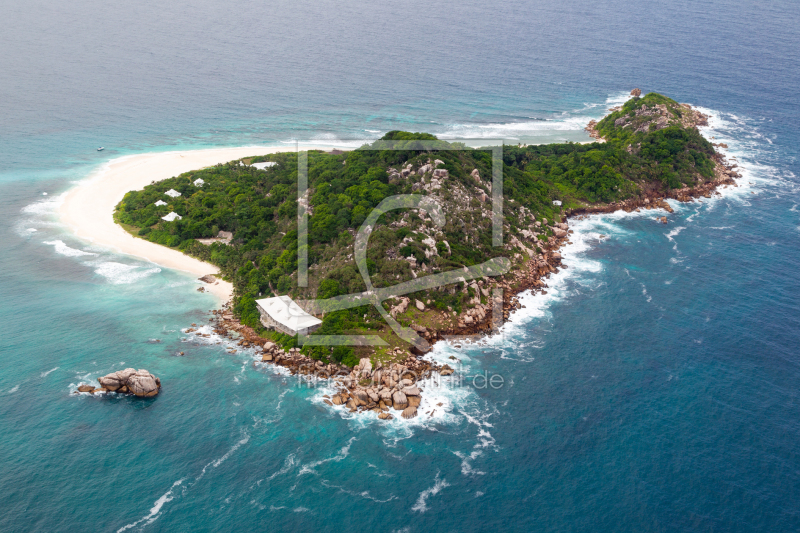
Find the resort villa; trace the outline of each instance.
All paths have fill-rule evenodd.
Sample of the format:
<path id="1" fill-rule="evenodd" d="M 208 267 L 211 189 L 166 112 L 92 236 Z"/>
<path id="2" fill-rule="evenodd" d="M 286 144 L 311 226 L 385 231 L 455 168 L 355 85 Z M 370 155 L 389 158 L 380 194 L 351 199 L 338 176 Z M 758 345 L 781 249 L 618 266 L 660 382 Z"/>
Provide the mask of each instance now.
<path id="1" fill-rule="evenodd" d="M 280 296 L 255 301 L 261 315 L 260 321 L 264 327 L 276 330 L 291 336 L 301 333 L 309 334 L 315 330 L 321 325 L 322 321 L 302 309 L 288 296 Z"/>

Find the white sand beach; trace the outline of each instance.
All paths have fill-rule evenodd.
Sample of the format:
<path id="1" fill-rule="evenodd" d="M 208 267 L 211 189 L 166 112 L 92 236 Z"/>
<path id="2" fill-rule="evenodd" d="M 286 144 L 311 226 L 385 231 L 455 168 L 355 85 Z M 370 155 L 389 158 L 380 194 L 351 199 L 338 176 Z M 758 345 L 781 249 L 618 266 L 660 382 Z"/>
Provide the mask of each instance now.
<path id="1" fill-rule="evenodd" d="M 119 252 L 148 260 L 160 266 L 190 273 L 198 277 L 219 272 L 217 267 L 190 257 L 178 251 L 132 236 L 113 221 L 113 214 L 115 207 L 128 191 L 141 189 L 152 182 L 170 178 L 185 172 L 250 156 L 294 150 L 292 145 L 261 147 L 257 146 L 150 153 L 121 157 L 110 161 L 90 176 L 68 191 L 60 208 L 60 217 L 78 236 L 95 244 L 107 247 Z M 203 286 L 223 301 L 231 299 L 233 288 L 230 283 L 221 280 L 216 284 Z M 330 146 L 301 146 L 300 149 L 330 149 Z"/>

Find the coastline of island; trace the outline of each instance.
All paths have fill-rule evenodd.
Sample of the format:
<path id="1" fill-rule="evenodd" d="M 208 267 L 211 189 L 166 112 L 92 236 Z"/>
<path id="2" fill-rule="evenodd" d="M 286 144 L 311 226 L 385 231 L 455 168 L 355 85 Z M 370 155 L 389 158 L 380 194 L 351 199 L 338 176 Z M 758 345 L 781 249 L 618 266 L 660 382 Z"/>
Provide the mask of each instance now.
<path id="1" fill-rule="evenodd" d="M 442 365 L 424 358 L 425 353 L 396 351 L 402 359 L 383 366 L 374 366 L 369 358 L 361 358 L 358 365 L 352 368 L 331 362 L 326 364 L 302 354 L 298 348 L 285 349 L 259 335 L 257 331 L 238 320 L 226 304 L 222 309 L 213 311 L 209 326 L 216 335 L 229 339 L 244 349 L 253 349 L 262 354 L 261 363 L 283 367 L 291 374 L 314 379 L 331 380 L 335 393 L 323 396 L 322 401 L 332 408 L 351 412 L 374 413 L 378 419 L 393 420 L 392 410 L 405 419 L 415 419 L 422 401 L 423 383 L 438 375 L 442 377 L 451 376 L 457 371 L 447 364 Z M 547 278 L 565 268 L 559 249 L 570 243 L 569 219 L 581 219 L 589 215 L 613 213 L 618 211 L 635 212 L 654 210 L 670 213 L 674 211 L 666 200 L 673 199 L 684 203 L 718 194 L 718 187 L 739 187 L 734 180 L 741 177 L 723 154 L 718 153 L 715 162 L 715 178 L 691 188 L 685 187 L 665 194 L 656 192 L 620 202 L 567 211 L 564 222 L 555 224 L 557 233 L 547 241 L 547 251 L 537 259 L 526 262 L 525 267 L 496 285 L 505 290 L 502 303 L 503 323 L 507 322 L 515 311 L 522 308 L 518 296 L 526 291 L 547 295 Z M 418 332 L 432 345 L 439 342 L 451 342 L 460 337 L 486 337 L 495 333 L 491 313 L 488 309 L 485 317 L 470 324 L 460 323 L 458 328 L 438 329 L 419 328 Z M 193 327 L 182 330 L 187 334 L 210 336 Z M 666 216 L 655 216 L 656 222 L 667 224 Z"/>
<path id="2" fill-rule="evenodd" d="M 685 203 L 699 197 L 709 197 L 721 186 L 736 185 L 735 178 L 741 177 L 719 152 L 713 152 L 713 178 L 701 179 L 692 187 L 646 189 L 636 196 L 615 202 L 593 204 L 563 209 L 557 221 L 544 219 L 535 223 L 545 238 L 534 245 L 522 242 L 517 236 L 510 236 L 507 248 L 522 250 L 528 258 L 518 255 L 517 269 L 497 278 L 488 278 L 486 284 L 473 282 L 474 292 L 488 296 L 495 289 L 503 289 L 502 301 L 479 304 L 457 318 L 451 327 L 439 328 L 413 324 L 412 328 L 431 345 L 449 337 L 490 335 L 521 306 L 518 296 L 524 292 L 547 294 L 547 277 L 567 266 L 562 263 L 560 248 L 570 242 L 569 220 L 592 214 L 657 209 L 673 212 L 666 199 L 671 198 Z M 281 346 L 267 338 L 235 316 L 230 303 L 226 302 L 213 316 L 209 324 L 214 334 L 228 338 L 243 348 L 252 349 L 261 354 L 261 362 L 285 367 L 290 373 L 325 379 L 334 378 L 336 393 L 323 398 L 330 407 L 340 406 L 352 412 L 373 411 L 380 419 L 393 419 L 390 408 L 406 419 L 416 418 L 422 391 L 417 384 L 435 375 L 446 376 L 454 374 L 453 368 L 423 359 L 424 351 L 395 348 L 390 362 L 373 364 L 369 357 L 362 357 L 352 366 L 311 358 L 295 347 Z M 88 229 L 87 222 L 101 218 L 105 226 L 114 226 L 116 238 L 123 234 L 128 242 L 121 251 L 149 259 L 156 255 L 156 263 L 201 275 L 216 273 L 216 267 L 175 250 L 131 235 L 111 218 L 115 206 L 129 190 L 146 186 L 151 175 L 156 181 L 218 163 L 221 157 L 227 160 L 286 151 L 284 147 L 244 147 L 194 152 L 190 161 L 179 152 L 148 159 L 140 166 L 134 161 L 127 171 L 124 164 L 115 173 L 131 175 L 135 172 L 137 177 L 123 185 L 113 181 L 114 171 L 110 168 L 98 178 L 104 197 L 104 213 L 78 218 L 76 228 Z M 663 128 L 669 123 L 667 106 L 658 105 L 638 111 L 635 117 Z M 684 104 L 680 104 L 682 128 L 706 126 L 708 117 Z M 76 194 L 61 207 L 66 221 L 75 221 L 75 212 L 81 205 L 88 211 L 90 194 Z M 233 295 L 233 284 L 219 285 L 212 279 L 208 289 L 224 301 Z M 586 129 L 595 140 L 604 141 L 597 122 L 591 121 Z M 183 333 L 207 337 L 209 333 L 200 332 L 194 324 Z M 98 244 L 109 244 L 110 229 L 105 227 Z M 398 298 L 398 307 L 407 308 L 412 301 L 407 298 Z M 502 317 L 498 322 L 493 316 L 495 309 L 502 309 Z M 616 118 L 616 126 L 624 125 L 628 118 Z M 425 305 L 416 300 L 416 307 L 423 312 Z M 667 223 L 666 217 L 656 217 L 659 222 Z M 132 241 L 142 246 L 128 246 Z M 612 114 L 621 108 L 611 108 Z"/>
<path id="3" fill-rule="evenodd" d="M 76 236 L 91 243 L 146 260 L 163 267 L 185 272 L 198 277 L 217 274 L 220 268 L 180 252 L 133 236 L 114 221 L 113 215 L 117 205 L 127 192 L 134 190 L 139 190 L 150 184 L 190 171 L 258 153 L 274 153 L 288 150 L 286 146 L 245 146 L 229 148 L 217 148 L 146 153 L 119 157 L 109 161 L 66 192 L 59 208 L 60 218 Z M 220 279 L 203 286 L 205 291 L 210 292 L 222 302 L 228 302 L 233 295 L 233 284 Z M 322 146 L 314 145 L 303 149 L 318 149 Z"/>

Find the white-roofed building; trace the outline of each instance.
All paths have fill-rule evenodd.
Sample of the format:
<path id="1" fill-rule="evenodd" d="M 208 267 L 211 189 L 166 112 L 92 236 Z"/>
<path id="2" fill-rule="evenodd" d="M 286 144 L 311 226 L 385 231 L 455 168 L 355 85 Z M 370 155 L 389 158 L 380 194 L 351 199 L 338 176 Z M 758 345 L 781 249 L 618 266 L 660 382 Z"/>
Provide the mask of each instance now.
<path id="1" fill-rule="evenodd" d="M 558 200 L 555 200 L 551 203 L 556 206 L 561 206 L 562 204 L 562 202 Z"/>
<path id="2" fill-rule="evenodd" d="M 205 183 L 203 179 L 199 178 L 193 182 L 194 185 L 198 187 L 202 187 L 204 184 Z"/>
<path id="3" fill-rule="evenodd" d="M 181 196 L 181 193 L 173 189 L 171 189 L 167 191 L 166 190 L 165 194 L 173 198 Z"/>
<path id="4" fill-rule="evenodd" d="M 170 222 L 176 220 L 180 220 L 183 218 L 175 212 L 173 212 L 175 211 L 171 212 L 167 215 L 161 218 L 166 221 Z"/>
<path id="5" fill-rule="evenodd" d="M 322 321 L 302 309 L 288 296 L 280 296 L 255 301 L 261 315 L 261 322 L 265 328 L 274 329 L 291 336 L 301 333 L 308 334 L 314 331 L 321 325 Z"/>
<path id="6" fill-rule="evenodd" d="M 263 162 L 259 163 L 255 163 L 251 165 L 253 167 L 260 170 L 264 170 L 267 168 L 272 167 L 277 165 L 277 162 Z"/>
<path id="7" fill-rule="evenodd" d="M 165 206 L 168 204 L 162 200 L 158 200 L 155 204 L 157 206 Z"/>

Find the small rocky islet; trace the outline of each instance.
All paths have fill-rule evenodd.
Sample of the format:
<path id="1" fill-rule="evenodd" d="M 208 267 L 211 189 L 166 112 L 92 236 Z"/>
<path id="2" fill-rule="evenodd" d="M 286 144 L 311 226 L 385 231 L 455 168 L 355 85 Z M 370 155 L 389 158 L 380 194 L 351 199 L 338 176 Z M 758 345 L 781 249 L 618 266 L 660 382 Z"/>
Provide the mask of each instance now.
<path id="1" fill-rule="evenodd" d="M 84 384 L 78 387 L 75 393 L 90 393 L 90 394 L 111 392 L 118 394 L 128 394 L 140 397 L 152 397 L 157 395 L 161 389 L 161 380 L 146 370 L 142 369 L 137 370 L 132 368 L 128 368 L 108 374 L 97 379 L 101 387 L 96 387 Z"/>

